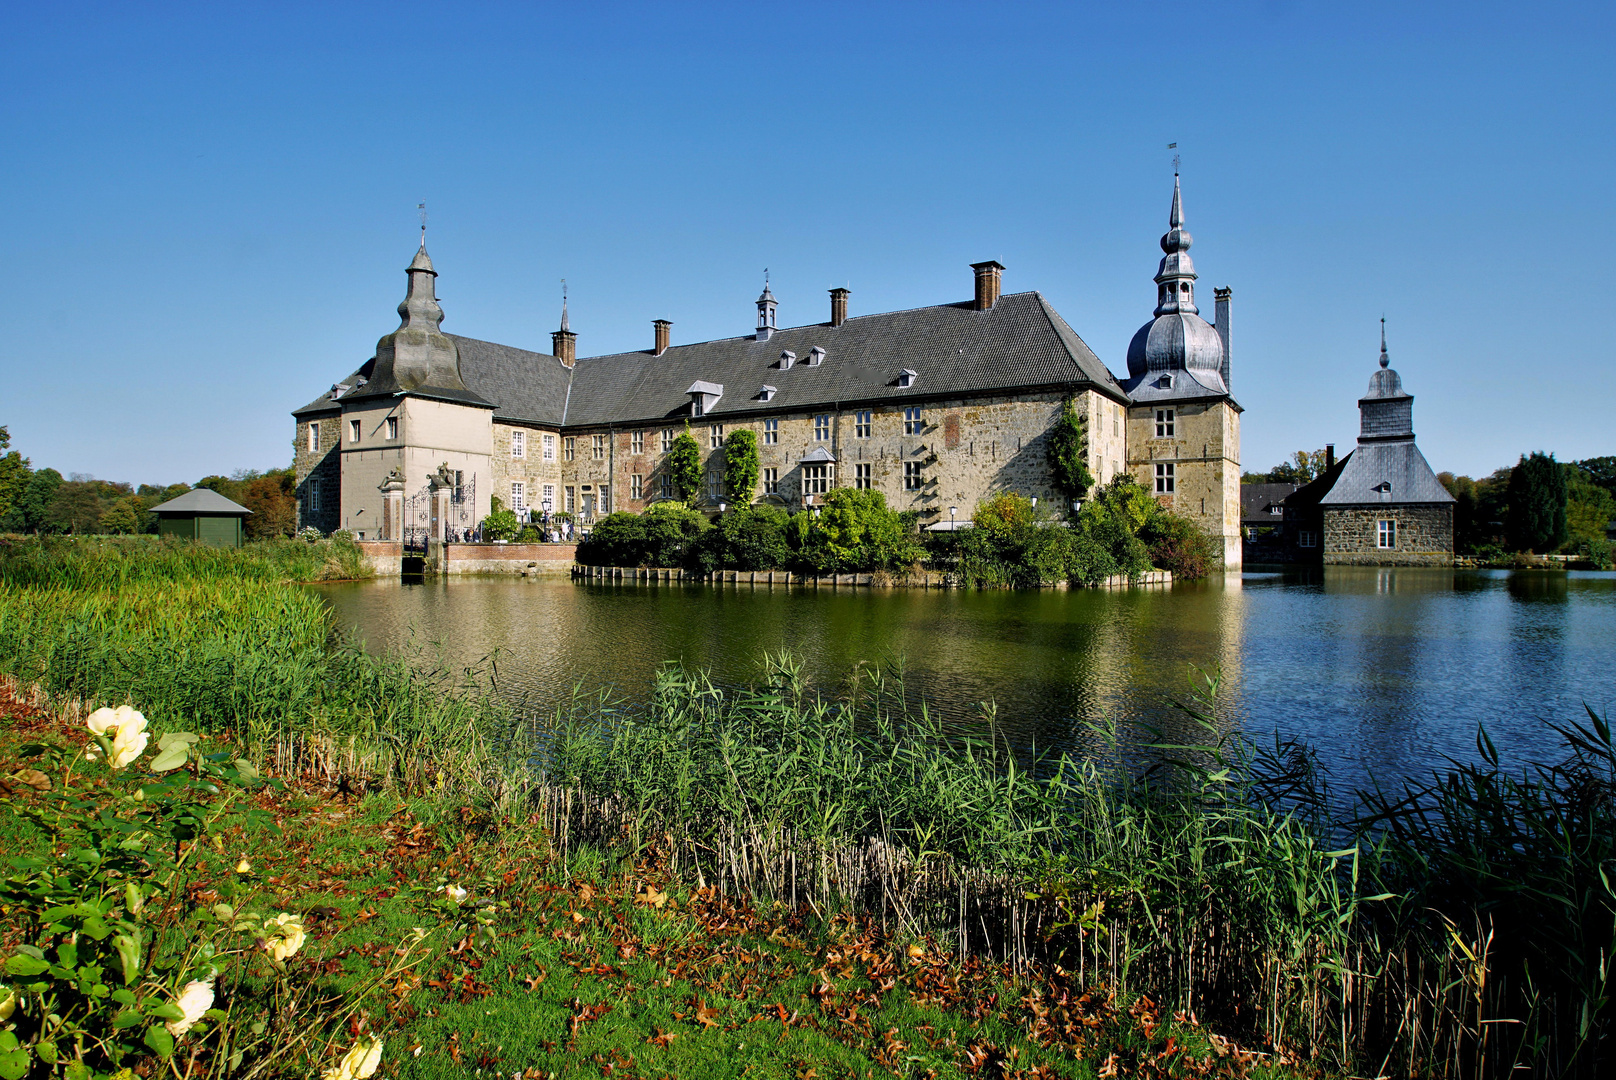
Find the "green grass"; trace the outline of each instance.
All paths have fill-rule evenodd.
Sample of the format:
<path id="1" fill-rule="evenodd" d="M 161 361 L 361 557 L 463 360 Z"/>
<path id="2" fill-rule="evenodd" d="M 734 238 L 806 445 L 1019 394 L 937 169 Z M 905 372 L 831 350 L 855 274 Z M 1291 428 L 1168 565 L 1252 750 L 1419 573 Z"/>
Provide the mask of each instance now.
<path id="1" fill-rule="evenodd" d="M 912 1054 L 932 1053 L 944 1019 L 906 1014 L 902 996 L 868 1004 L 873 1034 L 853 1038 L 811 993 L 818 1025 L 777 1027 L 771 1049 L 749 1038 L 768 1018 L 733 1029 L 742 960 L 702 961 L 731 975 L 711 986 L 649 957 L 613 963 L 618 932 L 710 950 L 729 933 L 691 909 L 690 896 L 730 897 L 818 957 L 841 920 L 855 919 L 885 948 L 918 939 L 1016 989 L 975 1020 L 1001 1050 L 1031 1023 L 1009 1005 L 1059 967 L 1077 988 L 1104 986 L 1124 1005 L 1148 998 L 1254 1045 L 1357 1075 L 1600 1075 L 1613 1061 L 1610 958 L 1616 951 L 1616 753 L 1602 717 L 1564 727 L 1565 759 L 1510 772 L 1482 740 L 1482 759 L 1341 810 L 1304 746 L 1260 746 L 1220 733 L 1213 701 L 1190 702 L 1176 738 L 1093 730 L 1085 759 L 1023 763 L 997 738 L 949 738 L 885 672 L 868 672 L 833 697 L 804 684 L 788 662 L 774 660 L 752 688 L 715 688 L 701 674 L 668 669 L 644 702 L 579 696 L 539 723 L 519 723 L 476 676 L 420 656 L 373 657 L 333 635 L 324 608 L 289 582 L 320 560 L 270 546 L 221 555 L 173 545 L 0 546 L 0 669 L 62 701 L 134 702 L 162 729 L 193 728 L 237 744 L 313 790 L 373 794 L 311 833 L 286 900 L 335 906 L 350 923 L 332 930 L 334 944 L 393 941 L 426 909 L 413 886 L 449 873 L 498 877 L 501 934 L 463 962 L 487 994 L 417 987 L 428 1003 L 400 1022 L 429 1048 L 404 1071 L 467 1068 L 468 1038 L 507 1071 L 601 1053 L 595 1072 L 628 1054 L 645 1075 L 743 1068 L 783 1075 L 820 1055 L 830 1072 L 880 1068 L 889 1019 Z M 651 1028 L 707 993 L 729 1005 L 719 1028 L 696 1023 L 662 1046 Z M 428 852 L 375 849 L 401 804 L 432 833 Z M 572 1050 L 557 1049 L 559 1026 L 616 987 L 614 1011 L 583 1022 Z M 580 876 L 600 886 L 581 930 L 557 918 Z M 646 923 L 631 894 L 648 880 L 682 901 Z M 788 1011 L 801 1011 L 803 970 L 768 983 Z M 516 991 L 535 956 L 564 993 Z M 461 1031 L 460 1064 L 437 1062 L 433 1032 Z M 563 957 L 592 951 L 624 976 L 585 972 Z M 1137 1017 L 1115 1028 L 1114 1047 L 1143 1032 Z M 355 976 L 378 957 L 349 953 Z M 747 953 L 774 953 L 766 934 Z M 321 820 L 306 806 L 287 820 Z"/>

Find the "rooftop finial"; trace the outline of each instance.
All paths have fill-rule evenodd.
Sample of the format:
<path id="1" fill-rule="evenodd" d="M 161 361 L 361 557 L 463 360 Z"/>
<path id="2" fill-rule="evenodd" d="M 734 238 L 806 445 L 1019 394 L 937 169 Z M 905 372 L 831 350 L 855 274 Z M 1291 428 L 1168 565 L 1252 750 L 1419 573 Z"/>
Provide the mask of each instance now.
<path id="1" fill-rule="evenodd" d="M 1173 165 L 1176 177 L 1179 173 L 1181 161 L 1179 154 L 1175 153 L 1173 157 Z M 1175 141 L 1166 145 L 1169 150 L 1176 150 L 1178 145 Z"/>
<path id="2" fill-rule="evenodd" d="M 1379 360 L 1380 367 L 1384 369 L 1389 367 L 1389 358 L 1387 350 L 1385 324 L 1386 321 L 1383 315 L 1381 319 L 1381 348 Z"/>
<path id="3" fill-rule="evenodd" d="M 423 201 L 418 204 L 418 208 L 421 226 L 420 250 L 425 250 L 425 238 L 428 215 L 427 210 L 426 203 Z"/>
<path id="4" fill-rule="evenodd" d="M 563 309 L 561 315 L 560 330 L 564 332 L 569 330 L 568 315 L 568 292 L 566 279 L 561 279 L 563 298 Z"/>

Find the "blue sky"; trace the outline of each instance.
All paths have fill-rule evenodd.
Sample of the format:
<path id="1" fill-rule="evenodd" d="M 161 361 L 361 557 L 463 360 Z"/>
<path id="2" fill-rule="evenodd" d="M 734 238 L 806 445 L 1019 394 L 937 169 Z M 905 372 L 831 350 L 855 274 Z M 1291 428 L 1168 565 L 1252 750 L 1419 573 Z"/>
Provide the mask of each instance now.
<path id="1" fill-rule="evenodd" d="M 1244 414 L 1244 466 L 1266 469 L 1296 448 L 1351 444 L 1385 314 L 1394 364 L 1415 396 L 1416 431 L 1433 467 L 1480 475 L 1538 448 L 1568 459 L 1616 453 L 1612 286 L 1605 280 L 1616 111 L 1616 5 L 1022 4 L 964 4 L 10 5 L 0 53 L 0 153 L 9 295 L 0 342 L 0 419 L 35 465 L 144 483 L 289 462 L 292 410 L 353 369 L 394 326 L 424 198 L 448 331 L 547 351 L 565 276 L 581 355 L 647 347 L 653 318 L 671 318 L 676 344 L 746 332 L 766 265 L 787 326 L 824 320 L 828 287 L 850 286 L 853 314 L 964 300 L 972 261 L 1000 259 L 1007 291 L 1040 289 L 1115 372 L 1124 372 L 1127 340 L 1149 318 L 1171 187 L 1170 142 L 1178 142 L 1205 314 L 1213 285 L 1234 287 L 1233 388 Z"/>

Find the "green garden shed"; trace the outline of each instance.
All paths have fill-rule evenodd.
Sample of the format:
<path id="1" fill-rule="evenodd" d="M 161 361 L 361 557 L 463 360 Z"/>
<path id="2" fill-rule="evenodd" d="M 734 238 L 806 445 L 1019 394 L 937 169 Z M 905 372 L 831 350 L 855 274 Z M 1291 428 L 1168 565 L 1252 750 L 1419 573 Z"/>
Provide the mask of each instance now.
<path id="1" fill-rule="evenodd" d="M 150 509 L 158 518 L 158 535 L 185 538 L 220 547 L 240 547 L 244 542 L 243 520 L 253 512 L 208 488 L 198 488 Z"/>

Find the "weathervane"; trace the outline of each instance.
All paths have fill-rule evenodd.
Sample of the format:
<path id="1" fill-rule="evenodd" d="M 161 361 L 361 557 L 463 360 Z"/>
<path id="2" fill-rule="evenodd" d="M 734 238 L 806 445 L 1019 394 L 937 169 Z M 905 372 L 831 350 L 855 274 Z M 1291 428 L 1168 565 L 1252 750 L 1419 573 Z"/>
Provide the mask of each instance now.
<path id="1" fill-rule="evenodd" d="M 418 208 L 421 226 L 421 245 L 424 249 L 427 220 L 428 216 L 425 201 L 418 203 Z"/>
<path id="2" fill-rule="evenodd" d="M 1181 158 L 1176 152 L 1173 157 L 1173 164 L 1175 175 L 1179 173 Z M 1171 142 L 1166 147 L 1171 150 L 1176 150 L 1179 145 L 1175 142 Z"/>

